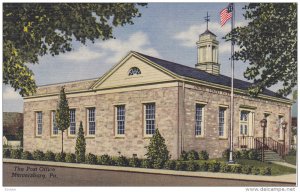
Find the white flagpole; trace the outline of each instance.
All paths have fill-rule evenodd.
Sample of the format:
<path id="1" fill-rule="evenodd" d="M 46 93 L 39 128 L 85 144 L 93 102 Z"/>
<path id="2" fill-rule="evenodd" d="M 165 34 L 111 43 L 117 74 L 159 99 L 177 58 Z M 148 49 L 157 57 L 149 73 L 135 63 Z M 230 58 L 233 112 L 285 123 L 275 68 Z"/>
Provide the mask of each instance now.
<path id="1" fill-rule="evenodd" d="M 229 124 L 231 125 L 230 130 L 230 150 L 229 159 L 229 163 L 234 163 L 233 158 L 233 138 L 234 120 L 234 94 L 233 90 L 234 76 L 234 61 L 233 57 L 234 51 L 234 44 L 232 40 L 231 41 L 231 94 L 230 113 L 231 111 L 230 119 L 231 123 Z M 235 12 L 235 10 L 234 3 L 232 3 L 232 10 L 231 27 L 231 32 L 234 28 Z"/>

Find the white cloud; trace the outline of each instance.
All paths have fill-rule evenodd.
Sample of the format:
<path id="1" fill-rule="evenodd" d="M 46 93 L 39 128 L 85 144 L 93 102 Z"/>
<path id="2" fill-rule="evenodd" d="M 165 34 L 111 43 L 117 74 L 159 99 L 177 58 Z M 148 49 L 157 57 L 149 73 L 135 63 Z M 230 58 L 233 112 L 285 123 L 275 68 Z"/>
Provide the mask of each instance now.
<path id="1" fill-rule="evenodd" d="M 80 46 L 80 48 L 74 51 L 59 56 L 64 60 L 76 62 L 89 62 L 91 61 L 96 62 L 101 60 L 102 65 L 109 65 L 114 64 L 121 60 L 129 51 L 136 51 L 153 56 L 158 57 L 160 56 L 157 50 L 151 47 L 151 44 L 147 35 L 147 34 L 141 31 L 139 31 L 132 34 L 126 39 L 112 39 L 105 41 L 98 41 L 94 44 L 88 46 Z"/>
<path id="2" fill-rule="evenodd" d="M 6 100 L 14 100 L 19 99 L 22 97 L 15 91 L 14 90 L 14 89 L 10 87 L 5 87 L 5 90 L 3 92 L 3 99 Z"/>
<path id="3" fill-rule="evenodd" d="M 69 52 L 63 55 L 62 57 L 67 60 L 74 61 L 87 61 L 99 59 L 105 55 L 104 53 L 94 51 L 89 48 L 85 46 L 81 46 L 79 49 L 71 52 Z"/>
<path id="4" fill-rule="evenodd" d="M 139 31 L 140 32 L 136 32 L 129 36 L 129 38 L 125 40 L 113 39 L 104 42 L 100 42 L 96 44 L 96 48 L 97 47 L 107 55 L 106 60 L 105 58 L 106 63 L 116 63 L 130 51 L 136 51 L 151 55 L 152 56 L 158 57 L 160 56 L 158 52 L 158 51 L 151 47 L 150 46 L 150 42 L 148 37 L 146 33 Z"/>
<path id="5" fill-rule="evenodd" d="M 196 40 L 197 42 L 199 38 L 199 35 L 205 31 L 206 29 L 206 24 L 201 24 L 199 25 L 194 25 L 190 26 L 187 30 L 176 33 L 173 37 L 173 38 L 178 40 L 181 41 L 181 45 L 187 47 L 195 47 Z M 226 34 L 230 32 L 231 28 L 231 24 L 227 24 L 222 27 L 221 26 L 218 22 L 211 22 L 213 23 L 209 23 L 209 30 L 215 34 L 216 34 L 221 43 L 222 43 L 221 38 L 225 36 Z M 237 21 L 236 26 L 243 26 L 247 24 L 247 21 L 243 21 L 242 22 L 238 22 Z M 225 50 L 226 46 L 225 44 L 223 51 Z M 221 45 L 220 48 L 221 50 Z"/>

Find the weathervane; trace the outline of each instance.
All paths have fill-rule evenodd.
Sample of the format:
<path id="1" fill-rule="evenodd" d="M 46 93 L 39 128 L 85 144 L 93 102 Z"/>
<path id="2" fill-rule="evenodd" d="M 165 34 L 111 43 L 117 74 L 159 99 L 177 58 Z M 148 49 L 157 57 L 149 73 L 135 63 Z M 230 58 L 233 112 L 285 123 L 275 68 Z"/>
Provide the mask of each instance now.
<path id="1" fill-rule="evenodd" d="M 207 11 L 207 16 L 205 17 L 204 18 L 207 23 L 207 31 L 208 29 L 208 23 L 210 20 L 210 16 L 209 16 Z"/>

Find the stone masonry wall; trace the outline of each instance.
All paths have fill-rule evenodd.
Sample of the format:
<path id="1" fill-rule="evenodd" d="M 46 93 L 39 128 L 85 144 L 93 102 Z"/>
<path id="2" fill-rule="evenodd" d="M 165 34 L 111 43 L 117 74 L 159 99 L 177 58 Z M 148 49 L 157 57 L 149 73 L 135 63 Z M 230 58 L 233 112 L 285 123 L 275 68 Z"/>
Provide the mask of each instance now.
<path id="1" fill-rule="evenodd" d="M 213 158 L 222 156 L 222 152 L 229 147 L 230 113 L 230 93 L 223 92 L 203 87 L 196 86 L 185 89 L 185 126 L 183 131 L 184 133 L 184 143 L 183 150 L 188 151 L 193 149 L 198 151 L 203 150 L 207 150 L 211 157 Z M 288 105 L 282 104 L 275 102 L 247 97 L 248 96 L 235 95 L 234 99 L 234 131 L 233 135 L 234 141 L 234 149 L 238 149 L 239 123 L 239 110 L 241 106 L 250 106 L 256 108 L 254 111 L 254 137 L 262 137 L 262 129 L 260 125 L 260 120 L 263 119 L 265 111 L 266 112 L 270 113 L 268 120 L 268 135 L 266 136 L 273 138 L 274 140 L 282 142 L 278 137 L 278 115 L 284 115 L 284 119 L 289 123 L 287 127 L 290 127 L 290 106 Z M 197 102 L 207 103 L 204 106 L 204 137 L 195 137 L 195 106 Z M 227 139 L 219 138 L 218 133 L 218 118 L 219 112 L 218 112 L 220 105 L 228 106 L 226 111 L 227 131 Z M 286 150 L 288 150 L 290 129 L 288 128 L 286 132 Z"/>
<path id="2" fill-rule="evenodd" d="M 149 144 L 150 139 L 143 136 L 143 103 L 151 102 L 155 102 L 156 106 L 156 123 L 158 128 L 165 139 L 169 150 L 173 158 L 178 158 L 178 139 L 177 135 L 178 127 L 178 108 L 177 104 L 178 98 L 178 87 L 171 87 L 169 88 L 161 88 L 157 89 L 136 91 L 117 93 L 93 95 L 94 96 L 75 97 L 69 98 L 69 106 L 76 109 L 76 133 L 77 133 L 80 121 L 83 121 L 83 126 L 86 133 L 87 115 L 87 107 L 96 107 L 96 132 L 95 137 L 86 137 L 86 153 L 93 153 L 98 155 L 107 154 L 114 156 L 119 156 L 118 152 L 131 158 L 133 154 L 137 154 L 138 157 L 142 158 L 146 152 L 145 146 Z M 61 149 L 61 133 L 59 132 L 58 136 L 51 136 L 51 110 L 56 110 L 57 99 L 48 100 L 24 102 L 24 150 L 33 151 L 37 149 L 44 151 L 50 150 L 58 153 Z M 114 132 L 115 127 L 114 116 L 114 107 L 119 104 L 124 104 L 126 112 L 125 119 L 125 138 L 116 138 Z M 43 111 L 43 133 L 41 137 L 35 137 L 35 111 Z M 65 131 L 64 138 L 64 151 L 75 153 L 75 147 L 76 137 L 70 137 Z"/>

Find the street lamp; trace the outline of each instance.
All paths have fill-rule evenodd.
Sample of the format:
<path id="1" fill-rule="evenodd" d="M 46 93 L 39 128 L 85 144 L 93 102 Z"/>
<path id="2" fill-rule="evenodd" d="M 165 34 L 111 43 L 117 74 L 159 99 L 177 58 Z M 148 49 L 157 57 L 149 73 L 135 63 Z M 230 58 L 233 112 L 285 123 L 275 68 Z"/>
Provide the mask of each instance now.
<path id="1" fill-rule="evenodd" d="M 264 155 L 265 141 L 265 129 L 267 126 L 267 122 L 266 118 L 264 118 L 260 121 L 261 125 L 262 129 L 263 127 L 263 141 L 262 156 L 262 162 L 264 162 Z"/>
<path id="2" fill-rule="evenodd" d="M 283 156 L 285 156 L 285 133 L 287 126 L 288 123 L 284 120 L 282 123 L 283 135 L 284 133 L 283 142 L 284 147 L 283 152 Z"/>

